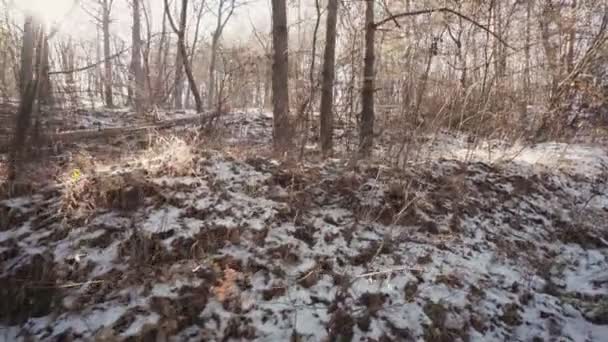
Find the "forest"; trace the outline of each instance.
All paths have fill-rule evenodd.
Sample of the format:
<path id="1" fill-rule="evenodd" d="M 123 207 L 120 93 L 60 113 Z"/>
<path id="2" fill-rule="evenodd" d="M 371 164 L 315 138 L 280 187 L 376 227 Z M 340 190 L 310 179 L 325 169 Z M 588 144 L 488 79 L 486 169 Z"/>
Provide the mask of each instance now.
<path id="1" fill-rule="evenodd" d="M 488 341 L 608 341 L 608 0 L 0 0 L 0 341 L 8 341 Z"/>

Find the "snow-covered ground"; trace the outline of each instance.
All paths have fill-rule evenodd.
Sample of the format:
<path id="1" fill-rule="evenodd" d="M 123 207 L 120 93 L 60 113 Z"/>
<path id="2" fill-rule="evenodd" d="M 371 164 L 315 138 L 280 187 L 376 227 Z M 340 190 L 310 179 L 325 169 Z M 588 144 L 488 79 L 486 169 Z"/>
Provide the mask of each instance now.
<path id="1" fill-rule="evenodd" d="M 152 164 L 139 164 L 70 176 L 61 187 L 42 188 L 33 195 L 0 202 L 0 311 L 3 315 L 0 340 L 127 340 L 131 337 L 178 341 L 260 340 L 265 341 L 606 341 L 608 337 L 608 154 L 600 148 L 576 145 L 547 144 L 493 154 L 483 147 L 475 151 L 451 141 L 438 146 L 423 162 L 399 170 L 366 162 L 355 167 L 339 159 L 293 167 L 259 156 L 237 159 L 233 154 L 209 149 L 190 149 L 182 144 L 172 158 Z M 268 138 L 269 121 L 261 116 L 234 115 L 222 118 L 232 134 L 253 144 Z"/>

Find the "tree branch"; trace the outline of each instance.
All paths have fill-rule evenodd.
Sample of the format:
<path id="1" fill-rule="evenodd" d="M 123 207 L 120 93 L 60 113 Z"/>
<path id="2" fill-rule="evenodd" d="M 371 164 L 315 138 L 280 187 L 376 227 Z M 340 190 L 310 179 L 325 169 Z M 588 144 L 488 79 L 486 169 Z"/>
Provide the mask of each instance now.
<path id="1" fill-rule="evenodd" d="M 172 16 L 169 9 L 169 5 L 168 0 L 164 0 L 165 8 L 165 14 L 167 17 L 169 21 L 170 25 L 176 35 L 181 36 L 183 33 L 178 29 Z"/>
<path id="2" fill-rule="evenodd" d="M 373 25 L 375 29 L 391 21 L 395 21 L 397 19 L 410 16 L 414 16 L 426 14 L 439 13 L 448 13 L 456 16 L 462 19 L 471 23 L 475 26 L 489 33 L 496 39 L 505 46 L 513 50 L 516 50 L 506 42 L 498 35 L 483 25 L 467 16 L 449 8 L 445 7 L 429 9 L 399 13 L 388 17 L 377 22 Z"/>

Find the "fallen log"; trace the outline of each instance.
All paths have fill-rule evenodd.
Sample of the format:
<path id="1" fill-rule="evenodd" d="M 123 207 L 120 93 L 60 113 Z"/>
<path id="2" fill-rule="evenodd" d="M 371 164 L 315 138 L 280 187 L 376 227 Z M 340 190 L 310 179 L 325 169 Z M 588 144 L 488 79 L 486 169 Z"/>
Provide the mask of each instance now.
<path id="1" fill-rule="evenodd" d="M 45 134 L 39 137 L 38 144 L 43 145 L 75 142 L 85 140 L 100 138 L 109 138 L 124 135 L 145 133 L 156 130 L 167 129 L 180 126 L 184 126 L 192 124 L 203 125 L 209 120 L 217 116 L 217 113 L 205 113 L 205 114 L 189 117 L 161 121 L 155 124 L 134 126 L 120 127 L 66 131 L 57 133 Z M 0 140 L 0 154 L 9 153 L 12 142 L 10 138 L 5 137 Z"/>

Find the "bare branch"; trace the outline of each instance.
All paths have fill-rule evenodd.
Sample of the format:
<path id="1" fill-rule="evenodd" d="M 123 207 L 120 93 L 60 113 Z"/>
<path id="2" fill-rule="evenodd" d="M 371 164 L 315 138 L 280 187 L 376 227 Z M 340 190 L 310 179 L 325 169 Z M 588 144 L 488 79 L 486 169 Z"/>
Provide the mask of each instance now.
<path id="1" fill-rule="evenodd" d="M 164 0 L 165 8 L 165 14 L 167 17 L 169 21 L 170 25 L 176 35 L 180 36 L 184 33 L 180 31 L 176 25 L 174 20 L 170 12 L 168 0 Z"/>
<path id="2" fill-rule="evenodd" d="M 441 8 L 427 9 L 407 12 L 399 13 L 388 17 L 377 22 L 373 25 L 376 29 L 388 22 L 394 21 L 397 19 L 410 16 L 414 16 L 426 14 L 439 13 L 447 13 L 455 15 L 466 21 L 470 22 L 475 26 L 487 32 L 505 46 L 513 50 L 516 50 L 506 42 L 498 35 L 485 26 L 467 16 L 456 11 L 446 7 Z"/>

